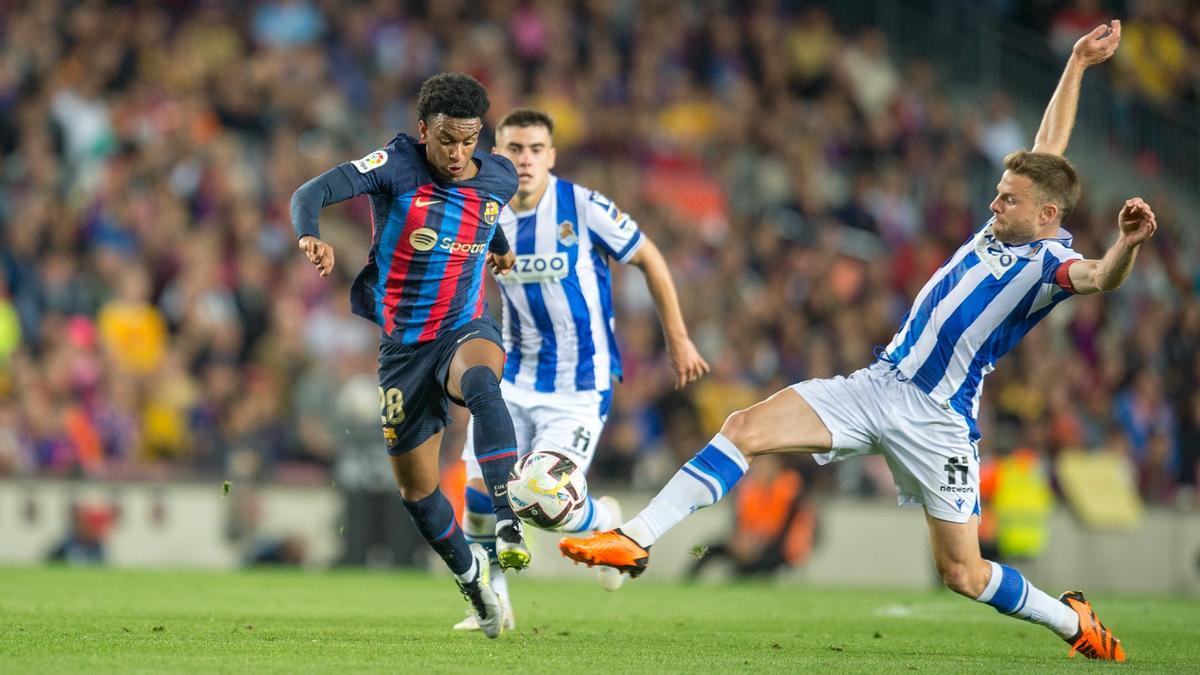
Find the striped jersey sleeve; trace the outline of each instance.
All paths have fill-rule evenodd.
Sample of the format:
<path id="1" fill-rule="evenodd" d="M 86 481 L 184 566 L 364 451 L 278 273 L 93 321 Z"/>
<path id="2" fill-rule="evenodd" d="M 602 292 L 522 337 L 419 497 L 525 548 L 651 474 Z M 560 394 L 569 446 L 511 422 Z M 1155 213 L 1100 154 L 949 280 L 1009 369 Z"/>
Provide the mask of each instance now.
<path id="1" fill-rule="evenodd" d="M 610 200 L 599 192 L 589 191 L 586 207 L 586 224 L 593 244 L 619 263 L 627 263 L 641 244 L 643 240 L 638 224 L 628 214 L 623 212 Z"/>

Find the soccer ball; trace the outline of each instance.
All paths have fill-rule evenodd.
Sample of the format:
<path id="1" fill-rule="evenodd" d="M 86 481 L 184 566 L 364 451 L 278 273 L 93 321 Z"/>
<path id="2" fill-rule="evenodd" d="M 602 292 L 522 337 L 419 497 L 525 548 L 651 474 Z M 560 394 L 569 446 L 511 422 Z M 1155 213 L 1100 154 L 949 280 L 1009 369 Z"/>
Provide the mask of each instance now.
<path id="1" fill-rule="evenodd" d="M 560 453 L 551 451 L 535 451 L 519 460 L 507 484 L 509 502 L 517 516 L 525 522 L 542 529 L 555 529 L 563 524 L 571 513 L 583 506 L 587 498 L 587 488 L 584 476 L 574 461 Z"/>

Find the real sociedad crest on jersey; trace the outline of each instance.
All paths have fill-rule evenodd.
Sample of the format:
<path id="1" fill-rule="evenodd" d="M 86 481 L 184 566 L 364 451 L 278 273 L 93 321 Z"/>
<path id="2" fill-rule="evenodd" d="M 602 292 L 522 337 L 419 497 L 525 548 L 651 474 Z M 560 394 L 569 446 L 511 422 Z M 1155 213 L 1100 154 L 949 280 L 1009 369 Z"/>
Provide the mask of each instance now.
<path id="1" fill-rule="evenodd" d="M 500 206 L 498 202 L 492 201 L 488 201 L 485 206 L 483 217 L 485 222 L 489 225 L 494 225 L 497 221 L 500 210 Z"/>
<path id="2" fill-rule="evenodd" d="M 578 239 L 574 229 L 574 225 L 569 221 L 563 221 L 559 226 L 558 240 L 565 246 L 573 246 L 577 244 Z"/>

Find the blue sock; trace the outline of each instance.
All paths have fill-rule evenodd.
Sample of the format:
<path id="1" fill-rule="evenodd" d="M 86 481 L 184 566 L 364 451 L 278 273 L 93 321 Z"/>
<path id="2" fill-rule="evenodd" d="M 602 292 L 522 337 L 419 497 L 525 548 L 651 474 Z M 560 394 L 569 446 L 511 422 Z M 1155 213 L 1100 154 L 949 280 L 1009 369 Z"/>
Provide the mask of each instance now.
<path id="1" fill-rule="evenodd" d="M 452 506 L 439 489 L 426 497 L 414 502 L 404 501 L 404 505 L 409 512 L 420 533 L 443 560 L 454 574 L 461 575 L 469 571 L 473 563 L 473 559 L 462 531 L 456 521 Z"/>
<path id="2" fill-rule="evenodd" d="M 1064 639 L 1071 638 L 1078 630 L 1078 615 L 1066 605 L 1035 587 L 1015 568 L 986 560 L 991 567 L 989 582 L 977 600 L 991 606 L 1001 613 L 1048 627 Z"/>
<path id="3" fill-rule="evenodd" d="M 710 443 L 685 464 L 637 517 L 621 526 L 621 530 L 641 546 L 648 547 L 672 527 L 697 510 L 715 503 L 728 493 L 748 469 L 748 462 L 740 450 L 729 439 L 718 433 Z"/>
<path id="4" fill-rule="evenodd" d="M 501 394 L 498 381 L 491 369 L 485 366 L 476 366 L 466 371 L 461 380 L 461 388 L 464 400 L 474 420 L 474 450 L 486 485 L 490 491 L 493 511 L 499 521 L 516 519 L 507 498 L 507 482 L 517 459 L 515 432 L 511 418 Z"/>
<path id="5" fill-rule="evenodd" d="M 463 528 L 467 544 L 478 543 L 488 551 L 490 561 L 496 561 L 495 534 L 496 517 L 494 513 L 491 499 L 487 494 L 472 487 L 467 486 L 466 493 Z"/>
<path id="6" fill-rule="evenodd" d="M 560 531 L 566 532 L 603 531 L 612 529 L 621 523 L 615 522 L 613 513 L 601 503 L 589 495 L 583 507 L 571 514 L 560 527 Z"/>

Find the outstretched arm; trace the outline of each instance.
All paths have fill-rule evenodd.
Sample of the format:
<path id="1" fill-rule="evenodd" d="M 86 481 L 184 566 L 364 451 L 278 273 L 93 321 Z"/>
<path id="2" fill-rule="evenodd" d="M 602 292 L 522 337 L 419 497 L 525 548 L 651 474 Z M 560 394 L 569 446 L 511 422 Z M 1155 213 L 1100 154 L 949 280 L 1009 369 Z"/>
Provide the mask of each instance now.
<path id="1" fill-rule="evenodd" d="M 1083 294 L 1114 290 L 1127 279 L 1134 263 L 1139 247 L 1153 235 L 1157 228 L 1156 218 L 1150 206 L 1140 198 L 1135 197 L 1126 201 L 1118 217 L 1119 234 L 1117 242 L 1098 260 L 1084 260 L 1074 263 L 1066 270 L 1076 293 Z"/>
<path id="2" fill-rule="evenodd" d="M 292 196 L 290 209 L 293 228 L 299 240 L 307 235 L 319 238 L 318 216 L 321 208 L 357 195 L 354 186 L 338 166 L 328 171 L 308 181 L 297 189 Z"/>
<path id="3" fill-rule="evenodd" d="M 644 240 L 629 261 L 643 272 L 663 328 L 671 364 L 675 374 L 675 387 L 680 388 L 709 372 L 709 367 L 689 338 L 678 301 L 677 293 L 665 260 L 656 245 L 643 234 Z"/>
<path id="4" fill-rule="evenodd" d="M 323 207 L 355 196 L 354 186 L 338 166 L 310 180 L 295 191 L 291 201 L 291 217 L 299 248 L 304 251 L 310 262 L 318 268 L 321 277 L 326 277 L 331 273 L 335 262 L 333 247 L 320 239 L 318 220 L 319 212 Z"/>
<path id="5" fill-rule="evenodd" d="M 1114 20 L 1109 24 L 1101 25 L 1077 41 L 1054 93 L 1046 109 L 1036 137 L 1033 151 L 1062 155 L 1067 147 L 1075 120 L 1083 72 L 1088 67 L 1102 62 L 1111 57 L 1119 45 L 1121 30 L 1120 21 Z"/>

